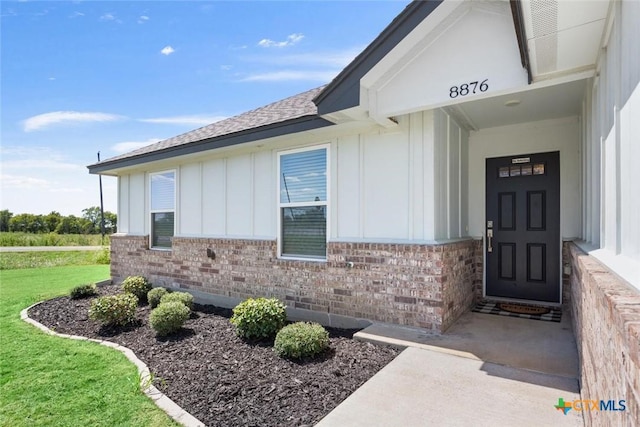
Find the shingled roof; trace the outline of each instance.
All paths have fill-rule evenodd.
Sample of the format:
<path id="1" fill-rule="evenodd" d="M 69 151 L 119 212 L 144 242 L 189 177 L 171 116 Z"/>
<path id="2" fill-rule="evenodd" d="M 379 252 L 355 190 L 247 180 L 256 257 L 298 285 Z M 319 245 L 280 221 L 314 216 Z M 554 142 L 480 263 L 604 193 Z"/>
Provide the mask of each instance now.
<path id="1" fill-rule="evenodd" d="M 135 150 L 88 166 L 90 173 L 100 173 L 112 169 L 170 157 L 198 152 L 265 138 L 327 126 L 333 124 L 317 115 L 317 106 L 312 101 L 315 96 L 323 90 L 323 86 L 238 115 Z"/>

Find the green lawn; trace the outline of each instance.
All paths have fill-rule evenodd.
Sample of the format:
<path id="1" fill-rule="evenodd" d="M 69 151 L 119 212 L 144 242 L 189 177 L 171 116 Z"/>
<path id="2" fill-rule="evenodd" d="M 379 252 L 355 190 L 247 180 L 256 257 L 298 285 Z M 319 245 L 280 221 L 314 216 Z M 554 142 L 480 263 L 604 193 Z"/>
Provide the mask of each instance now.
<path id="1" fill-rule="evenodd" d="M 109 274 L 109 265 L 87 265 L 0 271 L 0 426 L 173 426 L 177 425 L 151 402 L 140 390 L 137 370 L 120 352 L 92 343 L 75 341 L 47 335 L 20 320 L 19 314 L 22 309 L 38 301 L 67 293 L 75 285 L 97 281 L 107 278 Z"/>

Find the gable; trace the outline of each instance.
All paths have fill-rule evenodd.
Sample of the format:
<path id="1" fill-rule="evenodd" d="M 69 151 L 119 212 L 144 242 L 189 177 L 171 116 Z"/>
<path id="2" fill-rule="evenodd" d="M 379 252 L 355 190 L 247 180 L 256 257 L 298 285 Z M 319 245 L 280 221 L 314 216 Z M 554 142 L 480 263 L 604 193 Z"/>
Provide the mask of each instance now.
<path id="1" fill-rule="evenodd" d="M 317 106 L 319 115 L 326 115 L 334 112 L 360 106 L 360 79 L 370 70 L 418 25 L 434 12 L 441 12 L 438 7 L 445 0 L 419 0 L 411 2 L 367 48 L 362 52 L 341 72 L 329 83 L 325 89 L 314 98 L 314 102 Z"/>
<path id="2" fill-rule="evenodd" d="M 387 117 L 495 95 L 528 85 L 527 71 L 522 65 L 511 9 L 508 2 L 462 2 L 449 5 L 452 9 L 446 17 L 438 22 L 430 22 L 430 16 L 414 30 L 414 34 L 399 44 L 394 53 L 378 63 L 361 81 L 363 106 L 373 118 Z"/>

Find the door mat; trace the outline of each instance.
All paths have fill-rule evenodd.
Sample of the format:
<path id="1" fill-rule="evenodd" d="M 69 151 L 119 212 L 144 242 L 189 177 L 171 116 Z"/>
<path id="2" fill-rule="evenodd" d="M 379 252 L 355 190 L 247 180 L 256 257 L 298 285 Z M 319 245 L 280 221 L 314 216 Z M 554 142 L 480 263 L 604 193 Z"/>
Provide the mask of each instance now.
<path id="1" fill-rule="evenodd" d="M 510 303 L 482 300 L 476 304 L 472 311 L 487 314 L 493 314 L 512 317 L 516 317 L 536 320 L 560 322 L 562 313 L 561 308 L 553 308 L 514 303 Z"/>

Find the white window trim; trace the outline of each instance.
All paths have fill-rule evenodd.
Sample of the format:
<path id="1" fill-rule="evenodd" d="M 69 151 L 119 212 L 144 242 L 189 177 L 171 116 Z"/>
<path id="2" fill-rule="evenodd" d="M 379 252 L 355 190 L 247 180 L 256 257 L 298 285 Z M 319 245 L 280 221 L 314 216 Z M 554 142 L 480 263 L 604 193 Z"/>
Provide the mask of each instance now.
<path id="1" fill-rule="evenodd" d="M 282 218 L 281 209 L 288 207 L 313 206 L 325 206 L 326 218 L 326 242 L 328 243 L 329 239 L 330 223 L 330 216 L 329 204 L 331 199 L 330 188 L 331 181 L 330 176 L 331 166 L 330 143 L 309 146 L 277 152 L 277 190 L 276 195 L 277 199 L 276 203 L 277 207 L 277 258 L 283 260 L 321 262 L 322 263 L 327 262 L 327 253 L 322 257 L 288 256 L 282 254 Z M 325 148 L 326 158 L 326 202 L 305 202 L 281 203 L 281 157 L 284 155 L 294 154 L 309 151 L 319 150 Z"/>
<path id="2" fill-rule="evenodd" d="M 149 192 L 148 196 L 149 210 L 149 242 L 148 244 L 150 249 L 161 251 L 172 251 L 173 247 L 168 248 L 162 247 L 157 247 L 153 246 L 153 213 L 166 213 L 171 212 L 174 214 L 173 235 L 175 238 L 176 232 L 177 217 L 176 212 L 178 180 L 178 174 L 177 169 L 169 169 L 160 171 L 154 172 L 148 174 Z M 153 176 L 156 175 L 166 174 L 167 173 L 174 173 L 174 204 L 173 209 L 153 210 L 152 207 L 152 194 L 151 185 Z"/>

